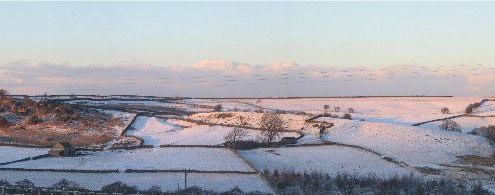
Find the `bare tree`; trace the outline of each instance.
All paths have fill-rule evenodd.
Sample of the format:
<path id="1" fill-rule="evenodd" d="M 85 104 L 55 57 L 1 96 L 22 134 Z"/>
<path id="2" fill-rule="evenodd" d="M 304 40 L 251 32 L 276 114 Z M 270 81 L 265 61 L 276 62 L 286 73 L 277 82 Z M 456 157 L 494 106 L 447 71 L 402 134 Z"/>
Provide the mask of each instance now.
<path id="1" fill-rule="evenodd" d="M 440 129 L 443 130 L 448 131 L 461 132 L 461 128 L 459 124 L 458 123 L 454 121 L 449 119 L 450 120 L 446 120 L 442 122 L 439 126 Z"/>
<path id="2" fill-rule="evenodd" d="M 243 129 L 239 128 L 235 128 L 227 134 L 224 138 L 225 142 L 229 145 L 230 145 L 234 148 L 236 148 L 236 143 L 242 139 L 243 138 L 247 136 L 247 131 Z"/>
<path id="3" fill-rule="evenodd" d="M 328 105 L 324 105 L 323 107 L 325 111 L 329 111 L 327 110 L 331 107 Z"/>
<path id="4" fill-rule="evenodd" d="M 350 113 L 354 113 L 354 108 L 348 108 L 348 112 Z"/>
<path id="5" fill-rule="evenodd" d="M 264 114 L 261 118 L 260 125 L 262 129 L 261 134 L 261 135 L 267 142 L 271 142 L 280 137 L 281 134 L 284 130 L 285 122 L 278 116 L 280 115 L 269 113 L 271 114 Z"/>
<path id="6" fill-rule="evenodd" d="M 445 107 L 441 109 L 441 113 L 444 114 L 450 114 L 450 112 L 449 108 Z"/>

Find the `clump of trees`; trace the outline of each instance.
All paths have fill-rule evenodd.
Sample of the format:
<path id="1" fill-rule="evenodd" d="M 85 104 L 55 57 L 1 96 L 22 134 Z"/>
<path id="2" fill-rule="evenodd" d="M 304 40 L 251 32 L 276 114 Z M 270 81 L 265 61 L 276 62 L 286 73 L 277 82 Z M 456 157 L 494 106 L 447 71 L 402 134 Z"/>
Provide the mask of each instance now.
<path id="1" fill-rule="evenodd" d="M 247 136 L 247 131 L 243 129 L 239 128 L 235 128 L 227 134 L 224 138 L 225 142 L 225 146 L 226 145 L 230 147 L 236 148 L 238 142 L 243 139 L 243 138 Z"/>
<path id="2" fill-rule="evenodd" d="M 466 115 L 467 114 L 471 114 L 473 113 L 475 109 L 479 108 L 481 106 L 481 102 L 476 102 L 478 103 L 473 103 L 468 105 L 465 110 Z"/>
<path id="3" fill-rule="evenodd" d="M 137 187 L 138 186 L 129 186 L 126 184 L 120 181 L 114 183 L 106 185 L 102 187 L 101 191 L 105 193 L 115 193 L 132 194 L 137 194 L 139 191 Z"/>
<path id="4" fill-rule="evenodd" d="M 85 189 L 81 187 L 76 183 L 65 178 L 63 178 L 63 179 L 56 183 L 51 186 L 52 189 L 60 190 L 77 191 L 85 191 Z"/>
<path id="5" fill-rule="evenodd" d="M 130 186 L 120 181 L 114 183 L 103 186 L 100 191 L 95 193 L 120 194 L 146 194 L 155 195 L 168 194 L 172 195 L 181 194 L 201 194 L 238 195 L 242 194 L 255 195 L 263 195 L 268 193 L 262 193 L 257 191 L 251 192 L 243 192 L 238 186 L 234 186 L 231 190 L 223 192 L 208 190 L 195 186 L 189 187 L 186 189 L 180 189 L 176 191 L 172 191 L 164 192 L 160 186 L 156 185 L 152 186 L 147 190 L 139 190 L 137 186 Z M 4 189 L 6 194 L 26 194 L 27 191 L 29 194 L 36 194 L 36 192 L 42 192 L 42 194 L 49 194 L 54 193 L 49 191 L 45 188 L 37 188 L 34 183 L 27 179 L 15 182 L 15 185 L 11 185 L 8 181 L 4 180 L 0 180 L 0 186 L 11 187 L 15 187 Z M 91 191 L 80 186 L 76 183 L 72 181 L 68 180 L 64 178 L 50 187 L 49 186 L 48 190 L 58 190 L 54 194 L 66 194 L 62 191 L 75 191 L 82 192 L 83 195 Z M 29 189 L 28 191 L 25 190 Z"/>
<path id="6" fill-rule="evenodd" d="M 25 180 L 22 180 L 15 182 L 15 185 L 23 188 L 34 188 L 35 186 L 35 184 L 29 180 L 27 179 L 23 179 Z"/>
<path id="7" fill-rule="evenodd" d="M 443 108 L 441 108 L 441 113 L 444 114 L 450 114 L 450 112 L 449 108 L 445 107 Z"/>
<path id="8" fill-rule="evenodd" d="M 461 132 L 461 126 L 456 122 L 452 120 L 448 119 L 449 120 L 444 120 L 439 126 L 439 127 L 441 130 L 457 132 Z"/>
<path id="9" fill-rule="evenodd" d="M 495 126 L 493 125 L 488 125 L 490 126 L 476 128 L 471 131 L 470 134 L 477 135 L 479 135 L 487 138 L 492 144 L 495 143 Z"/>
<path id="10" fill-rule="evenodd" d="M 477 184 L 471 186 L 464 183 L 451 180 L 426 180 L 422 178 L 411 175 L 403 176 L 397 176 L 390 178 L 383 178 L 372 175 L 359 177 L 355 175 L 341 174 L 334 176 L 319 172 L 305 173 L 300 173 L 285 171 L 280 172 L 276 169 L 272 173 L 266 169 L 264 173 L 270 183 L 274 185 L 279 194 L 370 194 L 436 194 L 469 195 L 479 195 L 490 194 L 489 190 L 485 190 L 481 184 Z"/>
<path id="11" fill-rule="evenodd" d="M 214 112 L 221 112 L 223 107 L 221 104 L 218 104 L 214 106 L 213 109 Z"/>
<path id="12" fill-rule="evenodd" d="M 271 113 L 269 113 L 263 115 L 260 120 L 260 127 L 262 128 L 261 133 L 261 135 L 264 141 L 268 142 L 272 142 L 276 139 L 280 137 L 282 133 L 285 129 L 285 123 L 279 115 Z"/>

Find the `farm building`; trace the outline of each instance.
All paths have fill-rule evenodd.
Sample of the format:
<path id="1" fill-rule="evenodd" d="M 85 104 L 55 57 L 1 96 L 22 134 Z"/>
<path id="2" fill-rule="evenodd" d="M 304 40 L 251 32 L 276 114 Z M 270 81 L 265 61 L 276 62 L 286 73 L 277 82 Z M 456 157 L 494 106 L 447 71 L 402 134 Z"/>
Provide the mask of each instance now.
<path id="1" fill-rule="evenodd" d="M 72 156 L 74 153 L 74 149 L 73 145 L 67 142 L 60 142 L 56 144 L 55 144 L 49 152 L 49 155 L 55 157 L 65 157 Z"/>

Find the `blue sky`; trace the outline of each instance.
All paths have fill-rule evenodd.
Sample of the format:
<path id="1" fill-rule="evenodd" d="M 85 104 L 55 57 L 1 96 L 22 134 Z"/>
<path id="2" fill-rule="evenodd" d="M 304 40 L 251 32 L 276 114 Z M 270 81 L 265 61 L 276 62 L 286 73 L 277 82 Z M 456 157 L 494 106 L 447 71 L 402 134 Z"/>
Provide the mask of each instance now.
<path id="1" fill-rule="evenodd" d="M 236 96 L 233 92 L 239 85 L 252 87 L 247 95 L 274 96 L 280 95 L 295 96 L 316 94 L 326 95 L 318 91 L 298 92 L 302 84 L 286 83 L 283 77 L 268 84 L 254 83 L 256 75 L 270 70 L 274 74 L 306 75 L 312 79 L 309 83 L 326 81 L 320 79 L 339 78 L 328 83 L 343 83 L 356 91 L 341 91 L 338 95 L 446 95 L 495 95 L 494 81 L 491 68 L 495 67 L 495 2 L 0 2 L 0 77 L 0 88 L 7 88 L 18 93 L 78 93 L 77 89 L 94 89 L 87 86 L 73 87 L 78 83 L 91 81 L 93 86 L 108 81 L 102 78 L 96 78 L 91 72 L 107 73 L 115 68 L 125 69 L 119 77 L 123 83 L 129 83 L 126 77 L 138 77 L 131 72 L 146 74 L 146 70 L 152 69 L 163 75 L 152 74 L 154 80 L 182 73 L 184 77 L 162 83 L 183 83 L 170 93 L 146 87 L 146 83 L 135 84 L 138 91 L 115 91 L 111 85 L 99 88 L 95 93 L 138 93 L 153 95 Z M 379 85 L 384 76 L 361 81 L 357 78 L 351 82 L 339 75 L 322 75 L 317 72 L 338 71 L 359 75 L 358 68 L 367 68 L 376 71 L 386 67 L 391 74 L 393 67 L 405 65 L 414 67 L 400 73 L 411 79 L 385 88 Z M 422 89 L 436 80 L 418 81 L 417 68 L 436 72 L 423 72 L 423 77 L 450 76 L 442 82 L 457 82 L 456 86 L 441 85 L 445 90 L 439 90 L 439 86 Z M 236 75 L 246 77 L 234 86 L 231 81 L 213 80 L 220 75 Z M 212 90 L 195 93 L 188 91 L 186 86 L 197 87 L 198 83 L 209 86 Z M 367 88 L 356 87 L 362 82 L 377 82 Z M 461 74 L 447 72 L 460 67 L 465 71 Z M 211 80 L 192 81 L 198 74 Z M 67 85 L 69 78 L 78 78 L 74 85 Z M 329 85 L 322 88 L 335 91 L 336 87 Z M 416 82 L 422 83 L 405 89 L 401 89 Z M 41 73 L 33 75 L 27 72 L 36 70 Z"/>
<path id="2" fill-rule="evenodd" d="M 293 61 L 306 65 L 329 66 L 377 66 L 401 64 L 442 65 L 473 64 L 495 64 L 495 21 L 495 2 L 0 2 L 0 40 L 0 64 L 25 60 L 34 63 L 64 63 L 74 65 L 108 65 L 119 64 L 190 65 L 205 59 L 224 59 L 259 64 L 268 64 L 285 61 Z"/>

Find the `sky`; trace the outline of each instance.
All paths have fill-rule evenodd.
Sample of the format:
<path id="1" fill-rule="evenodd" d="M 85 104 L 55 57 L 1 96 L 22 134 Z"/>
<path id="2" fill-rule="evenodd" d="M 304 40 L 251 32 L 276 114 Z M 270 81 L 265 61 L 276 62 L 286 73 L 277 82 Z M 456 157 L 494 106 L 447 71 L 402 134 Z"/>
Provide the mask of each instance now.
<path id="1" fill-rule="evenodd" d="M 495 35 L 495 2 L 0 2 L 0 88 L 5 88 L 13 93 L 28 94 L 50 93 L 55 94 L 130 94 L 172 96 L 216 97 L 261 96 L 425 95 L 486 96 L 495 95 Z"/>

